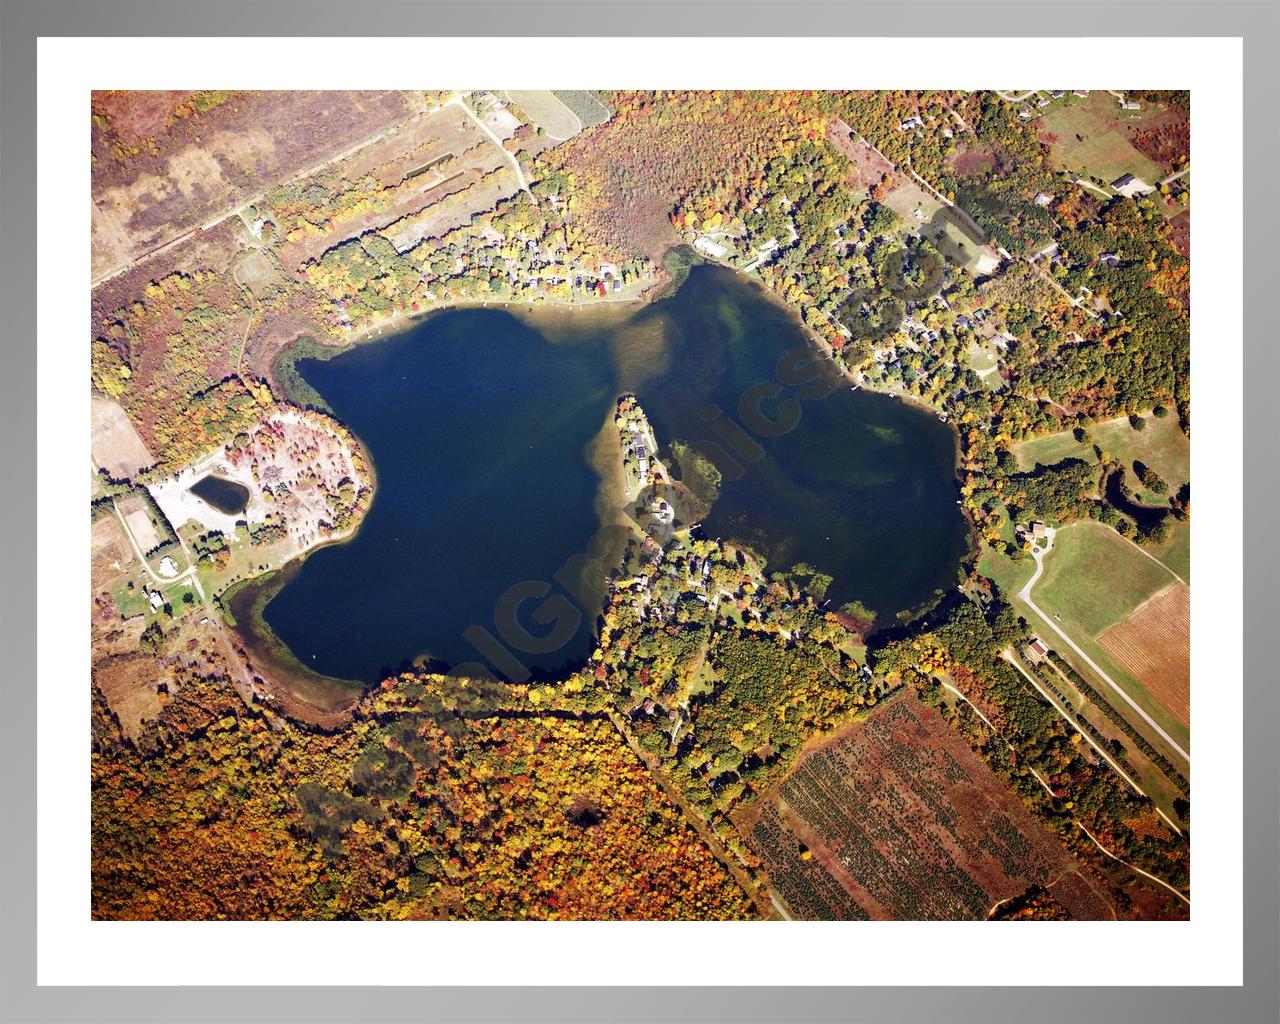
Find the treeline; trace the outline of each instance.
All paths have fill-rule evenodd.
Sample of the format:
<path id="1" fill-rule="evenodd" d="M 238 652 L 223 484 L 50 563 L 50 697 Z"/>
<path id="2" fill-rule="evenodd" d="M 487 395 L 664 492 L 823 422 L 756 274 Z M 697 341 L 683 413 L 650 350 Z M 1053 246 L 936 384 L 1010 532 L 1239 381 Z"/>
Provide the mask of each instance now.
<path id="1" fill-rule="evenodd" d="M 877 671 L 899 677 L 915 686 L 929 703 L 943 704 L 943 694 L 933 675 L 943 671 L 992 719 L 1001 736 L 1011 744 L 1018 755 L 1012 762 L 1003 741 L 982 742 L 980 752 L 1034 804 L 1041 807 L 1050 823 L 1081 856 L 1092 857 L 1091 846 L 1082 843 L 1074 821 L 1081 820 L 1118 855 L 1182 889 L 1189 885 L 1189 846 L 1185 839 L 1166 829 L 1140 826 L 1154 811 L 1150 801 L 1131 792 L 1107 765 L 1091 762 L 1071 739 L 1079 736 L 998 652 L 1026 641 L 1028 633 L 1009 607 L 1003 604 L 991 620 L 974 604 L 961 601 L 946 617 L 913 636 L 891 641 L 871 654 Z M 1028 766 L 1050 782 L 1054 795 L 1049 800 Z"/>
<path id="2" fill-rule="evenodd" d="M 1103 697 L 1064 659 L 1055 651 L 1050 650 L 1049 656 L 1055 665 L 1064 672 L 1083 696 L 1102 711 L 1113 723 L 1117 725 L 1142 753 L 1164 774 L 1172 781 L 1185 796 L 1190 796 L 1190 785 L 1186 777 L 1173 766 L 1166 757 L 1151 745 L 1107 699 Z"/>

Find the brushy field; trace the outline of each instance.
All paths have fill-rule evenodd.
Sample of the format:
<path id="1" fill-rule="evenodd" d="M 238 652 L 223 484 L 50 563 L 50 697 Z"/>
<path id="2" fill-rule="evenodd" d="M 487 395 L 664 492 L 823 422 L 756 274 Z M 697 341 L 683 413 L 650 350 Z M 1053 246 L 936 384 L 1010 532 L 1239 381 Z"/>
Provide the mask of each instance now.
<path id="1" fill-rule="evenodd" d="M 1097 178 L 1107 184 L 1128 171 L 1152 185 L 1165 176 L 1162 167 L 1131 144 L 1128 129 L 1132 124 L 1146 121 L 1153 115 L 1152 111 L 1127 112 L 1120 109 L 1117 98 L 1105 92 L 1093 92 L 1089 97 L 1056 104 L 1048 109 L 1042 119 L 1043 131 L 1056 137 L 1051 143 L 1052 152 L 1058 163 L 1066 169 Z"/>
<path id="2" fill-rule="evenodd" d="M 1127 618 L 1108 629 L 1098 638 L 1098 642 L 1150 693 L 1185 726 L 1190 727 L 1190 590 L 1181 584 L 1174 584 L 1144 603 Z"/>
<path id="3" fill-rule="evenodd" d="M 1072 918 L 1110 919 L 1113 910 L 1104 895 L 1081 873 L 1056 838 L 935 710 L 909 692 L 802 759 L 761 812 L 750 831 L 752 843 L 764 861 L 772 884 L 796 917 L 811 919 L 860 919 L 939 920 L 985 919 L 997 905 L 1043 885 Z"/>

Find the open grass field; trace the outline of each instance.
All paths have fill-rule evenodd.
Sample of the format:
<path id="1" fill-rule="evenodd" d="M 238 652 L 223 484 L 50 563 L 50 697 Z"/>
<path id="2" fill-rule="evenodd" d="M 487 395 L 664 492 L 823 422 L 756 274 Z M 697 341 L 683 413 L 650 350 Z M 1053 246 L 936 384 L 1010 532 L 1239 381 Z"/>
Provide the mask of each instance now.
<path id="1" fill-rule="evenodd" d="M 1063 168 L 1098 179 L 1107 184 L 1126 172 L 1132 173 L 1153 186 L 1166 173 L 1158 163 L 1135 148 L 1130 139 L 1129 129 L 1149 122 L 1159 112 L 1149 109 L 1132 112 L 1121 110 L 1117 98 L 1103 91 L 1094 91 L 1086 98 L 1071 97 L 1048 108 L 1042 118 L 1042 138 L 1045 132 L 1055 137 L 1050 145 L 1053 158 Z"/>
<path id="2" fill-rule="evenodd" d="M 1126 416 L 1088 426 L 1089 440 L 1082 444 L 1076 441 L 1070 429 L 1021 442 L 1012 450 L 1022 471 L 1032 470 L 1037 463 L 1048 465 L 1070 458 L 1078 458 L 1090 462 L 1098 461 L 1092 448 L 1097 445 L 1107 455 L 1118 460 L 1130 471 L 1134 460 L 1141 461 L 1157 471 L 1169 483 L 1171 493 L 1190 480 L 1190 438 L 1183 433 L 1175 415 L 1171 413 L 1162 418 L 1144 414 L 1145 428 L 1140 431 L 1132 429 Z M 1130 487 L 1138 483 L 1131 480 Z"/>
<path id="3" fill-rule="evenodd" d="M 1142 603 L 1176 581 L 1168 571 L 1148 558 L 1130 542 L 1108 527 L 1090 522 L 1080 522 L 1057 532 L 1053 552 L 1045 559 L 1045 571 L 1031 596 L 1045 611 L 1061 616 L 1061 625 L 1076 639 L 1081 634 L 1094 638 L 1130 614 Z"/>
<path id="4" fill-rule="evenodd" d="M 550 137 L 558 142 L 568 140 L 583 130 L 583 124 L 572 110 L 550 90 L 531 90 L 527 91 L 511 90 L 503 94 L 533 119 L 536 124 Z"/>
<path id="5" fill-rule="evenodd" d="M 1074 640 L 1130 696 L 1184 748 L 1189 740 L 1189 728 L 1118 657 L 1099 641 L 1103 633 L 1125 620 L 1149 599 L 1178 582 L 1166 566 L 1147 557 L 1143 551 L 1105 526 L 1087 520 L 1060 530 L 1032 596 L 1037 606 Z M 1153 743 L 1179 764 L 1183 761 L 1117 698 L 1113 706 Z M 1050 643 L 1088 679 L 1097 676 L 1077 655 L 1049 637 Z M 1047 628 L 1024 603 L 1015 600 L 1015 605 L 1026 614 L 1033 628 L 1043 632 Z M 1189 533 L 1185 524 L 1175 524 L 1178 530 Z"/>
<path id="6" fill-rule="evenodd" d="M 763 859 L 773 888 L 797 917 L 808 919 L 873 919 L 950 920 L 987 918 L 997 904 L 1043 884 L 1075 919 L 1110 919 L 1114 910 L 1099 886 L 1085 876 L 1054 836 L 938 713 L 908 691 L 800 760 L 752 824 L 749 838 Z"/>
<path id="7" fill-rule="evenodd" d="M 1170 519 L 1170 536 L 1163 544 L 1146 546 L 1145 550 L 1189 585 L 1191 581 L 1191 560 L 1190 556 L 1191 528 L 1190 523 Z"/>
<path id="8" fill-rule="evenodd" d="M 1174 584 L 1145 602 L 1126 619 L 1112 626 L 1099 636 L 1098 641 L 1133 677 L 1185 726 L 1190 727 L 1190 590 L 1181 584 Z"/>

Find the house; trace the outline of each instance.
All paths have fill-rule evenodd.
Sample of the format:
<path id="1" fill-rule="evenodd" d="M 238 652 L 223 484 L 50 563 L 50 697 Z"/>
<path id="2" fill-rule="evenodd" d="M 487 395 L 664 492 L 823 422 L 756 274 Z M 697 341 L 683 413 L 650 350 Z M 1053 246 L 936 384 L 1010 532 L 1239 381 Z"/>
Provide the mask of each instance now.
<path id="1" fill-rule="evenodd" d="M 1033 521 L 1030 526 L 1030 534 L 1034 540 L 1039 540 L 1047 536 L 1047 529 L 1045 524 L 1041 521 Z"/>
<path id="2" fill-rule="evenodd" d="M 899 130 L 904 131 L 923 126 L 923 121 L 919 115 L 910 118 L 900 123 Z"/>
<path id="3" fill-rule="evenodd" d="M 1127 173 L 1111 182 L 1111 188 L 1122 195 L 1131 198 L 1135 198 L 1154 191 L 1153 187 L 1131 173 Z"/>
<path id="4" fill-rule="evenodd" d="M 1050 206 L 1054 200 L 1055 196 L 1046 192 L 1040 191 L 1034 196 L 1034 203 L 1039 206 L 1044 207 Z"/>
<path id="5" fill-rule="evenodd" d="M 152 591 L 149 596 L 149 605 L 152 612 L 158 611 L 164 603 L 163 597 L 159 591 Z"/>
<path id="6" fill-rule="evenodd" d="M 1121 261 L 1117 254 L 1108 252 L 1102 253 L 1098 256 L 1098 262 L 1104 264 L 1109 267 L 1114 267 L 1119 266 Z"/>
<path id="7" fill-rule="evenodd" d="M 1135 111 L 1140 109 L 1140 104 L 1136 101 L 1122 101 L 1120 105 L 1122 109 L 1126 110 Z"/>
<path id="8" fill-rule="evenodd" d="M 1089 94 L 1089 90 L 1074 90 L 1073 93 L 1076 97 L 1083 98 L 1087 98 Z"/>
<path id="9" fill-rule="evenodd" d="M 1052 242 L 1034 253 L 1030 259 L 1035 260 L 1047 256 L 1051 256 L 1057 253 L 1059 247 L 1057 242 Z"/>
<path id="10" fill-rule="evenodd" d="M 1054 99 L 1063 97 L 1065 94 L 1065 90 L 1052 90 L 1051 95 Z"/>
<path id="11" fill-rule="evenodd" d="M 1045 660 L 1048 654 L 1048 649 L 1046 644 L 1039 637 L 1035 637 L 1032 641 L 1025 649 L 1025 653 L 1032 662 L 1037 664 Z"/>

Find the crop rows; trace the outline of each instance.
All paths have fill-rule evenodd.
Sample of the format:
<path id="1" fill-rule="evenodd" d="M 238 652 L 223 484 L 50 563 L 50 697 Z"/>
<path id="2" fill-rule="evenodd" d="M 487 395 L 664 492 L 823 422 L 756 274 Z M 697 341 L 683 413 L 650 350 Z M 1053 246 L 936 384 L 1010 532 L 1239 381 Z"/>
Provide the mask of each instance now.
<path id="1" fill-rule="evenodd" d="M 775 803 L 765 810 L 751 835 L 774 887 L 798 917 L 854 916 L 853 909 L 876 918 L 919 920 L 984 919 L 994 904 L 1034 885 L 1044 885 L 1066 862 L 1066 853 L 935 711 L 908 694 L 852 728 L 843 738 L 805 757 L 780 787 Z"/>

